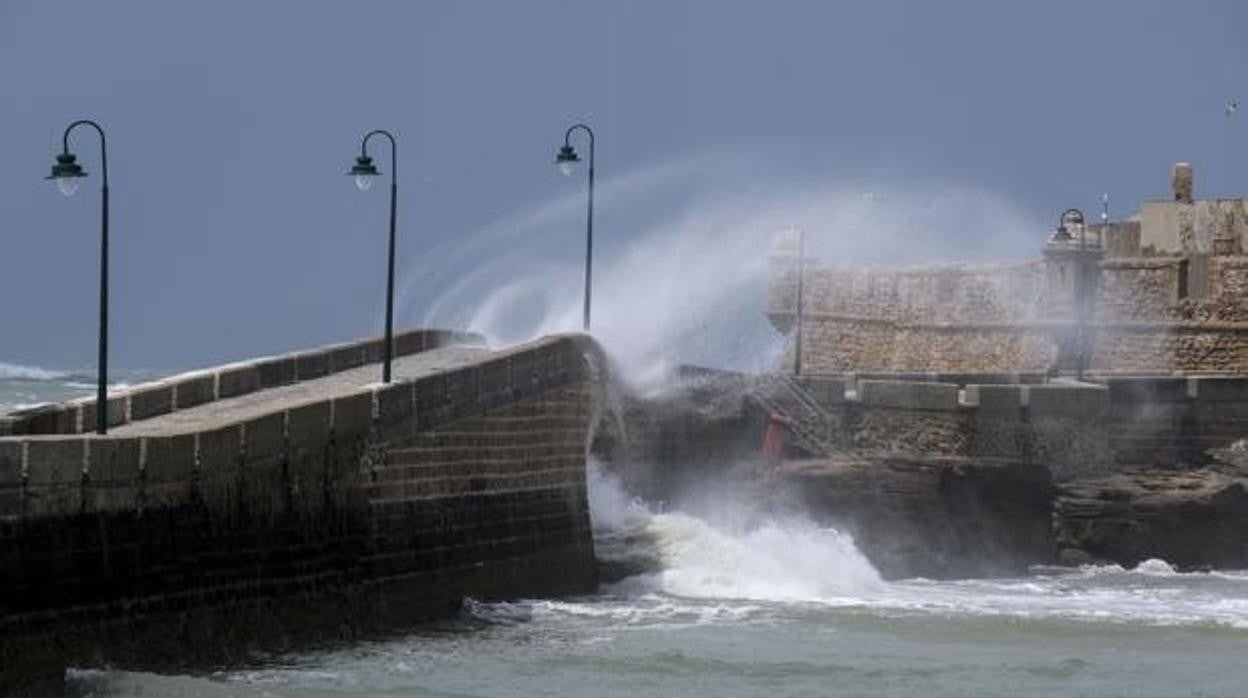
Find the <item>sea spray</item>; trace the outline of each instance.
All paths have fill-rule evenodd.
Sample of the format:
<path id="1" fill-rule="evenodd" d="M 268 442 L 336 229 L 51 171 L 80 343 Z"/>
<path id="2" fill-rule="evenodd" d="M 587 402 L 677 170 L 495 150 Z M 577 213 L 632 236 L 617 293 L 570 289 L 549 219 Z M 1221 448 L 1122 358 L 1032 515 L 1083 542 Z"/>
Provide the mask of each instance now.
<path id="1" fill-rule="evenodd" d="M 592 332 L 620 367 L 620 377 L 640 392 L 664 388 L 671 369 L 684 362 L 750 371 L 775 369 L 787 342 L 767 321 L 768 249 L 779 230 L 803 229 L 809 254 L 839 265 L 889 264 L 968 257 L 987 258 L 1030 257 L 1045 226 L 987 190 L 941 182 L 907 183 L 844 179 L 817 181 L 785 177 L 772 162 L 763 167 L 754 157 L 715 156 L 695 158 L 600 178 L 597 207 Z M 583 197 L 569 193 L 491 223 L 440 254 L 411 259 L 400 300 L 401 311 L 428 326 L 461 326 L 483 333 L 502 345 L 557 332 L 580 330 L 584 278 Z"/>
<path id="2" fill-rule="evenodd" d="M 865 595 L 883 589 L 879 574 L 856 548 L 851 536 L 836 529 L 820 526 L 798 513 L 776 514 L 772 508 L 722 487 L 719 494 L 689 502 L 690 512 L 679 508 L 669 512 L 657 512 L 626 493 L 618 481 L 594 463 L 589 480 L 591 511 L 599 553 L 618 565 L 629 560 L 635 568 L 656 567 L 623 580 L 616 590 L 633 593 L 658 591 L 682 597 L 768 600 L 813 600 Z"/>

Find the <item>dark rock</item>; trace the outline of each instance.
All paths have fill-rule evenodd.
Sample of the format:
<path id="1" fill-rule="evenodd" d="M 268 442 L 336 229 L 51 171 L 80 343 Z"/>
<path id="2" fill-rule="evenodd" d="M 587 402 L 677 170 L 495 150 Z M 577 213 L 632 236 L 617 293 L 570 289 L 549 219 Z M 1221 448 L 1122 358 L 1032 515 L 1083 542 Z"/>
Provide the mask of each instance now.
<path id="1" fill-rule="evenodd" d="M 1081 550 L 1090 555 L 1131 567 L 1148 558 L 1160 558 L 1181 569 L 1242 567 L 1248 564 L 1248 473 L 1234 468 L 1214 468 L 1183 471 L 1148 469 L 1125 472 L 1102 478 L 1071 481 L 1059 488 L 1055 502 L 1055 532 L 1059 546 Z"/>
<path id="2" fill-rule="evenodd" d="M 785 463 L 779 476 L 799 492 L 817 519 L 852 532 L 858 547 L 887 578 L 915 576 L 945 578 L 1023 574 L 1029 565 L 1051 563 L 1055 558 L 1051 527 L 1051 479 L 1047 469 L 1018 462 L 889 455 L 859 458 L 793 462 Z"/>

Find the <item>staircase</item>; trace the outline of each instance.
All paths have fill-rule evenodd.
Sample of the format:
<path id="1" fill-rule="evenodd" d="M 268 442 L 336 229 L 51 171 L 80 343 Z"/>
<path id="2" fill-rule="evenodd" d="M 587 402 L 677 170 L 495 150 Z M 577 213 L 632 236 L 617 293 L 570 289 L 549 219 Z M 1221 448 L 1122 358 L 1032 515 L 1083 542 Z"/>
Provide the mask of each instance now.
<path id="1" fill-rule="evenodd" d="M 756 377 L 750 390 L 750 396 L 770 413 L 778 414 L 790 420 L 790 446 L 811 457 L 830 455 L 837 450 L 830 439 L 833 425 L 831 417 L 791 376 L 784 374 L 768 374 Z"/>

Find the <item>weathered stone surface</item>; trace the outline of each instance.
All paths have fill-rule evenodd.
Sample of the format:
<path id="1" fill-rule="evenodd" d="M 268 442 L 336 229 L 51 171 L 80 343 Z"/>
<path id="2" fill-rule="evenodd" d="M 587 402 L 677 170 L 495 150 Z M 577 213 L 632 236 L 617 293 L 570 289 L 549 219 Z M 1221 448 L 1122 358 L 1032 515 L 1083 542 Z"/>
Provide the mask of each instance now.
<path id="1" fill-rule="evenodd" d="M 1102 478 L 1073 481 L 1060 486 L 1055 503 L 1055 525 L 1059 547 L 1079 551 L 1091 557 L 1131 566 L 1150 558 L 1160 558 L 1180 568 L 1241 568 L 1248 564 L 1248 471 L 1207 468 L 1184 472 L 1148 470 L 1125 472 Z"/>
<path id="2" fill-rule="evenodd" d="M 302 381 L 327 375 L 330 371 L 330 353 L 323 350 L 312 350 L 314 351 L 302 352 L 294 355 L 295 363 L 295 376 L 296 380 Z"/>
<path id="3" fill-rule="evenodd" d="M 144 419 L 161 414 L 165 414 L 173 409 L 174 390 L 172 385 L 158 383 L 134 390 L 127 393 L 129 401 L 129 417 L 131 421 Z"/>
<path id="4" fill-rule="evenodd" d="M 22 442 L 15 439 L 0 439 L 0 487 L 16 485 L 22 483 L 24 462 L 23 458 L 24 446 Z"/>
<path id="5" fill-rule="evenodd" d="M 296 381 L 296 362 L 294 356 L 287 355 L 258 360 L 255 365 L 260 374 L 261 388 L 266 388 L 288 384 Z"/>
<path id="6" fill-rule="evenodd" d="M 793 487 L 817 519 L 840 526 L 853 534 L 857 545 L 883 575 L 891 578 L 913 576 L 941 578 L 1024 573 L 1028 565 L 1052 562 L 1055 556 L 1051 531 L 1050 482 L 1047 469 L 1018 463 L 945 459 L 885 458 L 868 460 L 842 459 L 786 463 L 778 474 L 782 484 Z"/>
<path id="7" fill-rule="evenodd" d="M 216 378 L 212 373 L 206 373 L 193 374 L 177 378 L 173 385 L 174 392 L 173 396 L 175 409 L 182 410 L 215 400 Z"/>
<path id="8" fill-rule="evenodd" d="M 261 389 L 262 383 L 260 370 L 257 366 L 250 364 L 239 364 L 225 367 L 217 371 L 217 394 L 219 399 L 225 399 L 253 392 Z"/>
<path id="9" fill-rule="evenodd" d="M 873 380 L 863 380 L 858 382 L 858 398 L 864 406 L 912 409 L 953 410 L 958 407 L 958 386 L 954 384 Z"/>
<path id="10" fill-rule="evenodd" d="M 71 409 L 61 414 L 62 426 L 56 433 L 75 433 L 79 428 L 84 433 L 95 431 L 97 423 L 96 399 L 85 399 L 74 402 L 68 403 Z M 127 414 L 127 399 L 125 395 L 110 395 L 107 399 L 107 423 L 110 428 L 125 423 Z M 72 418 L 75 406 L 77 414 L 77 419 Z"/>

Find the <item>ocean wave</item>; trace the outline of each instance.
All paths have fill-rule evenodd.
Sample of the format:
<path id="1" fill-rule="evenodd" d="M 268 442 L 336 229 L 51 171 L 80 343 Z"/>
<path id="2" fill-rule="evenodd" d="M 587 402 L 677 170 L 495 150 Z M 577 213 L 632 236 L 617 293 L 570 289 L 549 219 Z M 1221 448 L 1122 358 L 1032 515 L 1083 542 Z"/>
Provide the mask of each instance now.
<path id="1" fill-rule="evenodd" d="M 51 381 L 66 378 L 69 374 L 39 367 L 35 367 L 9 363 L 0 362 L 0 379 L 43 381 Z"/>

